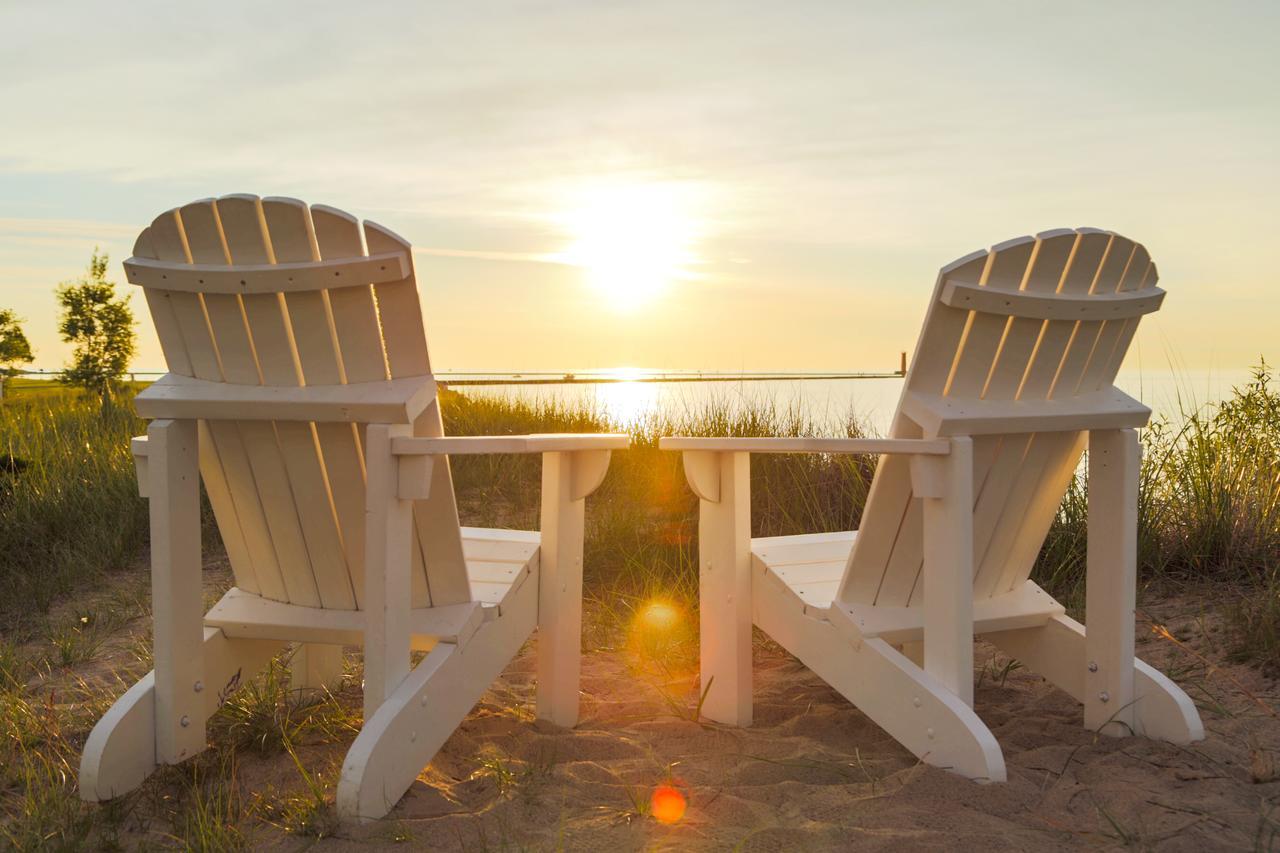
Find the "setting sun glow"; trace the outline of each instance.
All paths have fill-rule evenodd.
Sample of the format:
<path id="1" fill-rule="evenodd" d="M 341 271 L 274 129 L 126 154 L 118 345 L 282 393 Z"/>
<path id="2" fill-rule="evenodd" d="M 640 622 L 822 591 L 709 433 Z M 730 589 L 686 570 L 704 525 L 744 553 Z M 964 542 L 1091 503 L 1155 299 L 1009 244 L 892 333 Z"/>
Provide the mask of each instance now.
<path id="1" fill-rule="evenodd" d="M 577 194 L 558 220 L 572 241 L 556 259 L 583 269 L 592 287 L 616 310 L 629 311 L 651 300 L 674 280 L 692 277 L 688 267 L 698 261 L 693 251 L 698 232 L 693 200 L 687 188 L 663 183 L 640 183 L 595 187 Z"/>

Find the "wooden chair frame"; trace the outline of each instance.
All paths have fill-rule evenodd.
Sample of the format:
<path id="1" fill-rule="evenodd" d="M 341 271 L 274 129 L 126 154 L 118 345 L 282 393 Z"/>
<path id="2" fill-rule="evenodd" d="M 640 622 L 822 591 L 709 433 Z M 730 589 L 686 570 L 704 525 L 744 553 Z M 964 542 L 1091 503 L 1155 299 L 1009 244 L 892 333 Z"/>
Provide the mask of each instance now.
<path id="1" fill-rule="evenodd" d="M 343 817 L 365 820 L 384 816 L 533 632 L 539 626 L 536 716 L 570 728 L 577 723 L 580 655 L 582 554 L 586 497 L 604 480 L 611 450 L 628 446 L 624 435 L 549 435 L 414 439 L 407 424 L 371 424 L 366 428 L 367 510 L 365 610 L 329 611 L 342 625 L 318 624 L 315 609 L 258 601 L 256 610 L 235 610 L 226 598 L 205 617 L 202 595 L 197 421 L 162 419 L 151 422 L 146 437 L 133 440 L 140 492 L 150 499 L 154 670 L 129 690 L 94 728 L 84 750 L 79 787 L 86 800 L 106 800 L 137 787 L 158 765 L 178 763 L 205 749 L 205 723 L 235 689 L 259 671 L 292 640 L 305 640 L 291 660 L 292 687 L 302 690 L 333 686 L 342 674 L 341 644 L 362 641 L 365 651 L 364 724 L 344 763 L 338 789 L 338 810 Z M 542 453 L 543 467 L 540 556 L 527 577 L 497 608 L 484 608 L 477 602 L 424 609 L 427 625 L 410 610 L 408 576 L 412 500 L 428 497 L 434 460 L 451 453 Z M 291 609 L 304 611 L 302 624 L 290 624 L 280 616 Z M 430 649 L 418 666 L 410 668 L 410 649 Z"/>
<path id="2" fill-rule="evenodd" d="M 707 692 L 702 711 L 708 719 L 738 727 L 752 724 L 751 627 L 756 624 L 922 760 L 979 781 L 1005 781 L 1005 760 L 993 735 L 973 711 L 973 639 L 975 633 L 1020 660 L 1084 704 L 1084 726 L 1109 735 L 1141 734 L 1182 744 L 1203 738 L 1203 728 L 1191 699 L 1165 676 L 1133 656 L 1139 443 L 1135 429 L 1091 430 L 1087 596 L 1089 633 L 1048 595 L 1010 594 L 975 605 L 973 594 L 973 456 L 970 436 L 923 439 L 662 438 L 661 448 L 682 451 L 687 480 L 699 498 L 701 687 Z M 879 608 L 899 613 L 873 614 L 874 605 L 857 612 L 837 604 L 817 613 L 786 606 L 771 577 L 751 556 L 749 460 L 750 452 L 892 453 L 910 456 L 913 488 L 925 500 L 924 599 L 920 608 Z M 874 630 L 860 616 L 882 616 Z"/>

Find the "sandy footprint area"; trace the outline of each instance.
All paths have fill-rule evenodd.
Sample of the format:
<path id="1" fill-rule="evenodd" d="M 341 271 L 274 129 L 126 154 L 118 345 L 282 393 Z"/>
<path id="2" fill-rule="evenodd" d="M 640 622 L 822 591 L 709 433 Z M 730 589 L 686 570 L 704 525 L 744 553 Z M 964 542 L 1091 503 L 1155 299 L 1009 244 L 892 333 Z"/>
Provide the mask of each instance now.
<path id="1" fill-rule="evenodd" d="M 1256 701 L 1271 685 L 1245 667 L 1209 672 L 1193 653 L 1154 637 L 1140 641 L 1140 655 L 1178 674 L 1200 701 L 1209 738 L 1188 748 L 1136 738 L 1100 738 L 1082 728 L 1080 707 L 1062 692 L 984 647 L 976 705 L 1006 752 L 1009 783 L 981 786 L 922 764 L 801 664 L 767 641 L 756 644 L 756 725 L 736 730 L 687 718 L 696 699 L 694 676 L 661 678 L 623 649 L 589 653 L 584 657 L 582 722 L 568 731 L 532 720 L 533 656 L 526 648 L 383 824 L 345 830 L 316 849 L 339 850 L 410 839 L 434 849 L 688 850 L 1015 850 L 1126 846 L 1167 850 L 1266 849 L 1272 844 L 1271 804 L 1280 792 L 1270 763 L 1280 744 L 1280 724 Z M 673 780 L 688 800 L 686 814 L 668 826 L 644 813 L 654 787 Z"/>

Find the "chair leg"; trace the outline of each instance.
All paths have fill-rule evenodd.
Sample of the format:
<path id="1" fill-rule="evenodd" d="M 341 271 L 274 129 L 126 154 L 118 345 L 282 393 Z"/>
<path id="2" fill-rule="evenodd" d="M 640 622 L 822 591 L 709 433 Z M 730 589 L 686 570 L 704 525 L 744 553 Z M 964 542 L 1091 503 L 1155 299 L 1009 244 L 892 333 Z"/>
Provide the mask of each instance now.
<path id="1" fill-rule="evenodd" d="M 138 682 L 116 701 L 91 732 L 83 750 L 79 778 L 79 788 L 82 799 L 92 802 L 107 800 L 134 790 L 163 762 L 157 758 L 157 674 L 153 671 Z M 217 628 L 204 628 L 201 651 L 204 679 L 196 693 L 199 700 L 198 718 L 191 725 L 204 738 L 204 723 L 232 692 L 266 666 L 286 644 L 271 640 L 229 639 Z"/>
<path id="2" fill-rule="evenodd" d="M 582 589 L 585 512 L 585 498 L 575 498 L 574 487 L 575 454 L 567 452 L 543 453 L 538 631 L 536 674 L 536 716 L 567 728 L 578 722 L 581 657 Z"/>
<path id="3" fill-rule="evenodd" d="M 973 705 L 974 680 L 973 621 L 973 507 L 973 460 L 972 439 L 964 436 L 951 439 L 950 453 L 943 457 L 913 457 L 913 488 L 923 499 L 924 526 L 923 561 L 923 668 L 969 706 Z"/>
<path id="4" fill-rule="evenodd" d="M 700 693 L 706 695 L 701 715 L 722 724 L 745 727 L 753 724 L 752 667 L 752 626 L 753 590 L 750 543 L 750 482 L 749 453 L 685 452 L 684 463 L 687 476 L 700 497 L 699 536 Z"/>
<path id="5" fill-rule="evenodd" d="M 538 585 L 536 577 L 529 579 L 501 605 L 502 615 L 484 623 L 464 645 L 439 643 L 367 720 L 346 756 L 338 785 L 337 805 L 340 818 L 363 822 L 378 819 L 390 811 L 527 639 L 538 622 Z"/>
<path id="6" fill-rule="evenodd" d="M 1092 431 L 1089 436 L 1089 464 L 1086 610 L 1089 631 L 1085 639 L 1087 663 L 1084 721 L 1086 728 L 1117 736 L 1129 735 L 1134 729 L 1134 617 L 1135 611 L 1138 487 L 1140 472 L 1140 445 L 1135 429 Z"/>
<path id="7" fill-rule="evenodd" d="M 335 690 L 341 685 L 344 668 L 343 647 L 335 645 L 311 643 L 298 644 L 290 660 L 290 690 L 306 695 Z"/>
<path id="8" fill-rule="evenodd" d="M 801 607 L 779 596 L 758 601 L 756 624 L 922 761 L 981 782 L 1004 782 L 1007 776 L 1002 752 L 992 733 L 959 696 L 880 638 L 855 639 L 835 624 L 806 615 Z"/>
<path id="9" fill-rule="evenodd" d="M 197 422 L 189 420 L 154 420 L 148 428 L 147 467 L 151 540 L 154 663 L 155 667 L 155 751 L 159 763 L 176 763 L 206 748 L 198 685 L 206 681 L 202 668 L 202 620 L 204 611 L 202 596 Z"/>
<path id="10" fill-rule="evenodd" d="M 1089 687 L 1086 627 L 1066 616 L 1056 616 L 1044 626 L 985 634 L 984 638 L 1083 703 Z M 1186 744 L 1204 739 L 1204 729 L 1195 705 L 1185 692 L 1166 676 L 1139 659 L 1132 660 L 1134 677 L 1133 731 L 1144 736 L 1179 744 Z"/>

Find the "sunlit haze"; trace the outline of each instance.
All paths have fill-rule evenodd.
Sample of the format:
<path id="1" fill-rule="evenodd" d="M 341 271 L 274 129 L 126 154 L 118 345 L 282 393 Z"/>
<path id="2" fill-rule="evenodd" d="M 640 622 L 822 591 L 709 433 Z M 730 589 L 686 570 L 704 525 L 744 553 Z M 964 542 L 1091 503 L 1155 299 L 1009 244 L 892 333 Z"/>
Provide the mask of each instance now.
<path id="1" fill-rule="evenodd" d="M 1104 226 L 1145 243 L 1161 269 L 1166 308 L 1143 325 L 1127 366 L 1237 369 L 1276 351 L 1275 227 L 1280 200 L 1280 105 L 1275 45 L 1280 6 L 1267 3 L 879 4 L 843 3 L 569 3 L 225 3 L 199 5 L 51 2 L 0 6 L 0 81 L 5 119 L 0 139 L 0 305 L 24 316 L 39 367 L 58 368 L 68 355 L 56 334 L 55 284 L 81 274 L 95 245 L 109 252 L 116 281 L 137 231 L 168 206 L 234 192 L 292 196 L 342 208 L 390 227 L 412 241 L 436 370 L 571 370 L 636 365 L 664 370 L 890 370 L 913 344 L 938 266 L 977 248 L 1054 227 Z M 137 369 L 164 368 L 143 302 L 134 298 L 142 324 Z"/>

